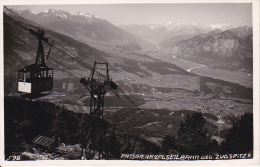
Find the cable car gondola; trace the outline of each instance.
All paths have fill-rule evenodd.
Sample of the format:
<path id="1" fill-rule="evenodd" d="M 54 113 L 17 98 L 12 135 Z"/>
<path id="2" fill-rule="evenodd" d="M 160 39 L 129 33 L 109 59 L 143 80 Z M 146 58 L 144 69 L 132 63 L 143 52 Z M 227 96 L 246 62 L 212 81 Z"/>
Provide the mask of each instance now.
<path id="1" fill-rule="evenodd" d="M 42 41 L 47 42 L 48 42 L 48 38 L 44 38 L 44 31 L 38 30 L 38 32 L 34 31 L 35 30 L 30 29 L 30 31 L 38 40 L 38 47 L 36 59 L 35 63 L 28 66 L 25 66 L 25 68 L 18 70 L 18 92 L 20 92 L 22 97 L 25 97 L 31 99 L 37 98 L 45 95 L 49 95 L 45 92 L 53 90 L 53 69 L 48 67 L 46 64 L 53 42 L 52 43 L 46 58 L 46 60 L 44 56 L 44 51 Z"/>
<path id="2" fill-rule="evenodd" d="M 29 66 L 27 66 L 23 69 L 20 69 L 18 72 L 18 79 L 19 77 L 18 84 L 18 91 L 22 93 L 29 93 L 33 94 L 38 93 L 45 91 L 49 91 L 53 89 L 53 69 L 46 66 L 47 67 L 41 67 L 33 64 Z"/>

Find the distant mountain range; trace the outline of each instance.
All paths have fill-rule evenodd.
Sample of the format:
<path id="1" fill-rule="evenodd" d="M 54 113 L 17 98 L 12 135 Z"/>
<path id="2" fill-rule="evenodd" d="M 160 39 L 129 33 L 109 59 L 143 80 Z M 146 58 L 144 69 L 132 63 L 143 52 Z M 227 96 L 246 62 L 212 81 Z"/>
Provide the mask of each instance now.
<path id="1" fill-rule="evenodd" d="M 230 29 L 236 27 L 232 25 L 204 25 L 191 22 L 192 23 L 178 23 L 168 22 L 166 23 L 159 23 L 148 25 L 131 24 L 127 25 L 116 25 L 134 35 L 148 39 L 150 39 L 158 42 L 166 39 L 171 37 L 185 35 L 195 35 L 204 34 L 214 30 L 218 29 L 223 31 L 224 30 Z"/>
<path id="2" fill-rule="evenodd" d="M 137 40 L 134 36 L 119 28 L 105 20 L 97 17 L 93 15 L 85 13 L 75 13 L 75 14 L 60 10 L 55 10 L 51 9 L 38 13 L 36 13 L 28 9 L 29 10 L 15 10 L 19 15 L 25 18 L 41 25 L 49 29 L 63 34 L 86 43 L 92 41 L 100 41 L 109 42 L 111 41 L 120 43 L 132 41 Z"/>

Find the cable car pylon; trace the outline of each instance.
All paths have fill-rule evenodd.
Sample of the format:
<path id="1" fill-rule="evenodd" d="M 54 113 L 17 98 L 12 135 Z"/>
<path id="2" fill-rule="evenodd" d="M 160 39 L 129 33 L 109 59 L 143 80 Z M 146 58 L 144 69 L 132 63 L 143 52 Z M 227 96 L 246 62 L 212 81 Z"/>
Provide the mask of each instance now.
<path id="1" fill-rule="evenodd" d="M 119 99 L 118 91 L 117 93 L 117 88 L 118 86 L 109 78 L 108 63 L 99 63 L 95 61 L 93 70 L 91 76 L 86 80 L 85 78 L 81 78 L 80 83 L 84 85 L 90 93 L 91 98 L 90 99 L 90 115 L 97 116 L 101 118 L 103 118 L 104 101 L 104 97 L 107 92 L 110 91 L 112 91 Z M 98 65 L 106 65 L 106 73 L 105 77 L 99 77 L 101 76 L 96 75 L 96 66 Z"/>
<path id="2" fill-rule="evenodd" d="M 102 140 L 97 143 L 101 143 L 105 144 L 104 146 L 100 145 L 99 148 L 94 148 L 99 150 L 98 151 L 99 157 L 100 160 L 102 155 L 102 159 L 109 159 L 107 151 L 105 142 L 106 138 L 106 128 L 104 124 L 103 118 L 104 102 L 105 95 L 108 91 L 112 91 L 119 99 L 119 97 L 117 89 L 118 87 L 109 77 L 108 63 L 99 63 L 95 61 L 93 71 L 92 69 L 92 74 L 89 76 L 87 80 L 85 78 L 81 78 L 80 83 L 84 85 L 86 87 L 90 94 L 90 125 L 88 133 L 84 137 L 84 141 L 82 149 L 82 153 L 81 155 L 82 157 L 87 159 L 91 159 L 95 156 L 96 152 L 92 150 L 91 149 L 91 145 L 92 141 L 101 139 Z M 97 75 L 97 65 L 105 65 L 106 67 L 105 73 L 104 77 L 99 76 L 101 75 Z M 83 154 L 83 149 L 85 149 L 85 154 Z M 103 142 L 101 141 L 104 140 Z"/>

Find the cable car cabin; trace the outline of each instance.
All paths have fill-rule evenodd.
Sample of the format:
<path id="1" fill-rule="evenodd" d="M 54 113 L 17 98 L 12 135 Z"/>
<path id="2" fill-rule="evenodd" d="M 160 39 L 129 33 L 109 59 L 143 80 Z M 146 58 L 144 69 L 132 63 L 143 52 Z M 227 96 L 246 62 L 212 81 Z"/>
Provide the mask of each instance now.
<path id="1" fill-rule="evenodd" d="M 20 69 L 18 72 L 18 92 L 32 95 L 31 97 L 35 96 L 33 95 L 41 94 L 42 92 L 49 91 L 53 89 L 53 70 L 52 68 L 48 68 L 48 66 L 42 66 L 34 64 L 27 66 L 23 69 Z"/>

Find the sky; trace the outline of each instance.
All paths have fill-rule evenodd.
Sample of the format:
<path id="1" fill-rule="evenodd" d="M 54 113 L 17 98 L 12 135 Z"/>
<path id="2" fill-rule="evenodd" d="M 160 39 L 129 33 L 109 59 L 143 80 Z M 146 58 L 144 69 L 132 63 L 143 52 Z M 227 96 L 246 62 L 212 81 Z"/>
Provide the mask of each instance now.
<path id="1" fill-rule="evenodd" d="M 171 21 L 175 23 L 184 22 L 194 22 L 200 24 L 226 24 L 242 26 L 247 25 L 252 26 L 252 3 L 198 3 L 194 4 L 190 3 L 183 4 L 177 3 L 167 4 L 95 4 L 73 5 L 29 5 L 12 6 L 13 8 L 18 9 L 29 9 L 37 13 L 49 9 L 58 9 L 66 11 L 73 13 L 82 12 L 92 14 L 97 16 L 110 22 L 114 24 L 148 24 L 162 22 L 167 22 Z"/>

